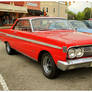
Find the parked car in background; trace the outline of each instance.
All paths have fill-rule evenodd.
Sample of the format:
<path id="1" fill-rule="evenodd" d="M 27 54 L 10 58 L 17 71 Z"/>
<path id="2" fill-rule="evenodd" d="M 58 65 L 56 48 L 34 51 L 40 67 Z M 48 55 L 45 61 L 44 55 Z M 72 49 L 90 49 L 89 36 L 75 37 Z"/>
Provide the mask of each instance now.
<path id="1" fill-rule="evenodd" d="M 92 20 L 92 18 L 91 18 L 87 20 Z"/>
<path id="2" fill-rule="evenodd" d="M 92 29 L 92 20 L 84 20 L 83 22 L 85 23 L 88 28 Z"/>
<path id="3" fill-rule="evenodd" d="M 68 21 L 72 24 L 73 28 L 79 32 L 88 33 L 92 33 L 92 29 L 91 29 L 82 21 L 74 20 L 70 20 Z"/>
<path id="4" fill-rule="evenodd" d="M 42 70 L 44 75 L 48 78 L 55 78 L 58 74 L 58 69 L 63 70 L 63 71 L 77 68 L 90 67 L 92 66 L 92 37 L 87 34 L 81 33 L 71 29 L 70 25 L 68 24 L 67 20 L 63 19 L 64 18 L 48 17 L 24 17 L 26 18 L 21 18 L 17 19 L 11 28 L 12 29 L 0 29 L 0 40 L 1 40 L 5 43 L 6 49 L 6 50 L 9 55 L 14 54 L 15 51 L 17 51 L 31 58 L 40 63 L 41 63 Z"/>

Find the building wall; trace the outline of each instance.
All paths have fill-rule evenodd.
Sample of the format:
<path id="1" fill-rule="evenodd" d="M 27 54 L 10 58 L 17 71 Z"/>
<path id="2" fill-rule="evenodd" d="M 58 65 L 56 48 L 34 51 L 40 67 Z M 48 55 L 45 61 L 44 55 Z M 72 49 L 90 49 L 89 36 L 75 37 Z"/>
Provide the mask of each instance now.
<path id="1" fill-rule="evenodd" d="M 26 2 L 27 8 L 27 9 L 38 10 L 40 10 L 40 2 L 38 1 L 28 1 Z"/>
<path id="2" fill-rule="evenodd" d="M 7 1 L 3 2 L 5 1 L 0 1 L 0 11 L 9 12 L 13 12 L 24 13 L 28 13 L 27 10 L 27 9 L 34 10 L 40 10 L 40 1 Z"/>
<path id="3" fill-rule="evenodd" d="M 19 1 L 15 2 L 11 1 L 12 2 L 6 2 L 8 1 L 4 2 L 0 1 L 0 11 L 5 12 L 14 12 L 23 13 L 27 13 L 27 7 L 26 7 L 24 2 L 17 2 Z"/>
<path id="4" fill-rule="evenodd" d="M 67 8 L 64 4 L 57 2 L 51 1 L 47 2 L 47 1 L 42 2 L 41 0 L 40 4 L 40 8 L 42 12 L 44 7 L 45 12 L 46 11 L 48 16 L 55 17 L 62 17 L 67 18 L 67 13 L 66 12 Z M 48 8 L 48 12 L 47 13 L 47 8 Z"/>

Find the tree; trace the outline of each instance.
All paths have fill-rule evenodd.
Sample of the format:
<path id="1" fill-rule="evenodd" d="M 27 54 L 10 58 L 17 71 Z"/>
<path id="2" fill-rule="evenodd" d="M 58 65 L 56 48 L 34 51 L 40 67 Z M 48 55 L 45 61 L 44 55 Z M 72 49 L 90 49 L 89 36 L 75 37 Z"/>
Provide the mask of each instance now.
<path id="1" fill-rule="evenodd" d="M 76 14 L 76 19 L 79 20 L 84 20 L 84 12 L 78 12 L 77 16 Z"/>
<path id="2" fill-rule="evenodd" d="M 79 12 L 76 14 L 71 11 L 68 11 L 68 19 L 72 19 L 81 20 L 88 20 L 91 16 L 92 18 L 92 12 L 91 8 L 87 8 L 89 7 L 85 8 L 83 12 Z"/>
<path id="3" fill-rule="evenodd" d="M 87 20 L 91 17 L 92 17 L 92 16 L 91 13 L 92 15 L 91 11 L 92 13 L 91 8 L 85 8 L 83 12 L 84 14 L 84 19 Z"/>
<path id="4" fill-rule="evenodd" d="M 68 19 L 72 20 L 76 18 L 76 14 L 71 11 L 66 12 L 68 13 Z"/>

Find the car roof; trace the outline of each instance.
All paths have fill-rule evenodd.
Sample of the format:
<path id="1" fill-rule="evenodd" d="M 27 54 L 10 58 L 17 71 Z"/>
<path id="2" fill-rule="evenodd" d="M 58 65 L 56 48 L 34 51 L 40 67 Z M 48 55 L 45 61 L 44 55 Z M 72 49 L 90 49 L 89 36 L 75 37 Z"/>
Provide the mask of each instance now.
<path id="1" fill-rule="evenodd" d="M 20 19 L 33 19 L 44 18 L 57 18 L 66 19 L 62 17 L 47 17 L 37 16 L 33 16 L 31 17 L 27 17 L 17 18 Z"/>

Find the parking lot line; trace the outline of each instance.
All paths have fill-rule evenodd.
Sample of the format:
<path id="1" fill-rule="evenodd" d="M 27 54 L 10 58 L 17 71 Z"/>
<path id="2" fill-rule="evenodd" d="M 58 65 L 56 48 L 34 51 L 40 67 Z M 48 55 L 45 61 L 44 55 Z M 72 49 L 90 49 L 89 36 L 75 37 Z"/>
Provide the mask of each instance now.
<path id="1" fill-rule="evenodd" d="M 4 91 L 9 91 L 8 87 L 2 75 L 0 73 L 0 83 L 2 86 Z"/>

